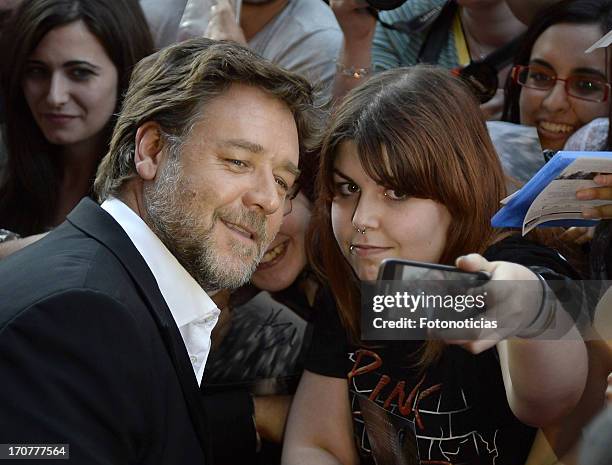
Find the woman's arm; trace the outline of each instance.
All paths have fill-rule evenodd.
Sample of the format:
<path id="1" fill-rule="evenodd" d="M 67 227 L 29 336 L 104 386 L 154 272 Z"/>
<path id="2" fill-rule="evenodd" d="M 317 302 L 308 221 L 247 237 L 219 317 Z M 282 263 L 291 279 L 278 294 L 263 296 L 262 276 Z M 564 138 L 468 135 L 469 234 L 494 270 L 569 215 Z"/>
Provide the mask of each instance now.
<path id="1" fill-rule="evenodd" d="M 345 379 L 335 378 L 319 375 L 308 371 L 304 371 L 294 398 L 289 415 L 285 436 L 282 458 L 282 465 L 358 465 L 358 458 L 353 438 L 352 419 L 348 394 L 348 385 Z"/>
<path id="2" fill-rule="evenodd" d="M 512 411 L 522 422 L 535 426 L 547 425 L 568 414 L 576 405 L 584 391 L 588 370 L 588 362 L 586 346 L 572 318 L 554 296 L 550 294 L 551 301 L 546 305 L 553 305 L 554 320 L 550 327 L 557 329 L 554 340 L 515 337 L 520 330 L 506 334 L 500 333 L 498 340 L 487 338 L 461 344 L 468 350 L 477 353 L 496 345 L 499 353 L 506 394 Z M 478 255 L 472 254 L 458 261 L 458 266 L 467 271 L 476 271 L 481 270 L 491 272 L 493 280 L 507 281 L 508 285 L 513 281 L 522 287 L 498 302 L 498 318 L 505 318 L 509 312 L 511 317 L 500 327 L 512 328 L 507 322 L 520 321 L 512 312 L 521 311 L 520 320 L 532 321 L 540 306 L 540 299 L 536 299 L 534 294 L 525 290 L 527 282 L 537 280 L 537 276 L 530 270 L 522 265 L 506 262 L 490 262 Z"/>
<path id="3" fill-rule="evenodd" d="M 512 339 L 503 341 L 497 344 L 507 397 L 513 413 L 524 423 L 539 427 L 548 425 L 569 414 L 579 401 L 585 386 L 588 367 L 586 348 L 575 327 L 565 340 L 534 340 Z"/>
<path id="4" fill-rule="evenodd" d="M 338 70 L 335 77 L 332 91 L 334 98 L 341 99 L 346 93 L 369 77 L 371 62 L 371 52 L 372 40 L 376 26 L 376 19 L 367 10 L 367 4 L 362 0 L 331 0 L 330 5 L 343 32 L 343 43 L 338 60 Z M 349 72 L 352 68 L 353 72 Z"/>

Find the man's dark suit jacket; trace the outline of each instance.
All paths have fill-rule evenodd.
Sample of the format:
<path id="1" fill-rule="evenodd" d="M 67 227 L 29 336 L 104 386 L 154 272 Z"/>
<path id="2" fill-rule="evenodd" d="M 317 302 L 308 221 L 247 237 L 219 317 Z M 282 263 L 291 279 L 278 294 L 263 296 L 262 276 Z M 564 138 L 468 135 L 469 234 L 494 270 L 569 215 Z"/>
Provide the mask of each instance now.
<path id="1" fill-rule="evenodd" d="M 181 336 L 149 268 L 118 223 L 91 200 L 85 198 L 63 224 L 37 243 L 0 262 L 0 443 L 69 444 L 71 464 L 211 464 L 209 430 L 198 385 Z"/>

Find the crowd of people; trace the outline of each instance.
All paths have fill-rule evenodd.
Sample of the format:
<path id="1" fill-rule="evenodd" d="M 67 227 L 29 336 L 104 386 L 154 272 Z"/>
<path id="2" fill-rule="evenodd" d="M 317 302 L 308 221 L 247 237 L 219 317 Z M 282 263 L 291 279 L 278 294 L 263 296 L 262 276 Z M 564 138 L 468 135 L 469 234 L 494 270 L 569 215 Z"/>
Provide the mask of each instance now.
<path id="1" fill-rule="evenodd" d="M 490 224 L 502 201 L 558 151 L 612 151 L 611 63 L 605 46 L 585 51 L 612 30 L 612 0 L 218 0 L 210 3 L 205 32 L 187 30 L 184 19 L 195 0 L 15 0 L 0 3 L 0 251 L 0 457 L 35 463 L 46 455 L 83 464 L 256 464 L 590 465 L 611 463 L 606 438 L 612 434 L 612 408 L 605 405 L 612 387 L 612 352 L 604 323 L 612 308 L 612 291 L 605 285 L 612 275 L 612 169 L 592 174 L 592 183 L 574 193 L 589 227 L 540 227 L 527 234 Z M 382 261 L 391 258 L 455 267 L 457 272 L 483 275 L 488 301 L 480 319 L 495 322 L 495 332 L 474 327 L 459 333 L 444 329 L 385 339 L 367 337 L 367 288 L 378 279 Z"/>

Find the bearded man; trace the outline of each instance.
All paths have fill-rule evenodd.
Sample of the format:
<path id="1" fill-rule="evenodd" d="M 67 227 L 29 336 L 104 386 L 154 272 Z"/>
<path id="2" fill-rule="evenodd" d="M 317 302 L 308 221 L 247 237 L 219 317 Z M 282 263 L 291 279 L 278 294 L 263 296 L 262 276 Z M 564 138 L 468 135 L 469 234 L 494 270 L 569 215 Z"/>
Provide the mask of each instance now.
<path id="1" fill-rule="evenodd" d="M 136 68 L 106 156 L 101 163 L 94 186 L 101 205 L 86 197 L 68 217 L 67 221 L 41 240 L 0 262 L 0 436 L 5 444 L 63 445 L 56 451 L 78 464 L 210 464 L 210 427 L 199 388 L 210 345 L 210 334 L 219 312 L 207 293 L 245 284 L 282 223 L 285 198 L 290 195 L 298 175 L 298 160 L 310 134 L 313 90 L 305 80 L 275 67 L 239 45 L 198 38 L 167 48 L 143 60 Z"/>

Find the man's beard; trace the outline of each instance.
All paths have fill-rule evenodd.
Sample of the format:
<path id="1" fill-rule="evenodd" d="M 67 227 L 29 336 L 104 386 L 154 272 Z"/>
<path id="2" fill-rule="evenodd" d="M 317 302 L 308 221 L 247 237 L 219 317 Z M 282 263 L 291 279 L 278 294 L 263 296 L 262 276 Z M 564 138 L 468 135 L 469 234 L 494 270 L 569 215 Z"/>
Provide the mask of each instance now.
<path id="1" fill-rule="evenodd" d="M 215 205 L 216 196 L 212 191 L 200 192 L 195 196 L 189 195 L 182 177 L 180 162 L 176 159 L 169 159 L 156 181 L 144 187 L 144 206 L 146 213 L 145 221 L 179 262 L 204 290 L 235 289 L 249 281 L 270 242 L 266 229 L 266 220 L 264 215 L 246 209 L 238 211 L 228 207 L 215 209 L 207 220 L 204 216 L 208 211 L 206 205 Z M 227 256 L 221 256 L 213 232 L 215 225 L 220 219 L 252 230 L 257 236 L 257 245 L 249 250 L 240 242 L 233 242 Z M 196 202 L 205 207 L 199 211 L 204 215 L 198 215 L 198 210 L 193 208 Z"/>

